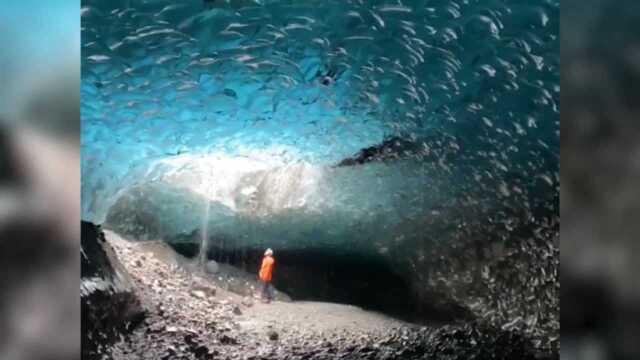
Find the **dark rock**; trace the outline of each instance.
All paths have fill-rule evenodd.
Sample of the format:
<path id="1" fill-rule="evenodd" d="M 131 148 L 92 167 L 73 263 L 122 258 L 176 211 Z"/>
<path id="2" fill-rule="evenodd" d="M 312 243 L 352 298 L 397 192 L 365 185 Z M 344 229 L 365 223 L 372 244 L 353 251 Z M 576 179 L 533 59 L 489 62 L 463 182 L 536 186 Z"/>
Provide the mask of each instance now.
<path id="1" fill-rule="evenodd" d="M 234 345 L 238 344 L 238 340 L 228 335 L 224 334 L 225 335 L 221 335 L 218 339 L 219 340 L 221 344 L 228 345 Z"/>
<path id="2" fill-rule="evenodd" d="M 209 354 L 209 350 L 206 346 L 202 345 L 200 345 L 193 350 L 193 352 L 197 358 L 202 358 Z"/>
<path id="3" fill-rule="evenodd" d="M 190 333 L 185 335 L 184 336 L 184 342 L 188 344 L 189 345 L 197 345 L 197 341 L 195 340 L 196 336 L 197 335 L 191 334 Z"/>
<path id="4" fill-rule="evenodd" d="M 342 160 L 335 166 L 353 166 L 375 161 L 382 161 L 398 159 L 405 157 L 411 152 L 409 151 L 418 147 L 418 145 L 413 142 L 402 139 L 397 137 L 393 137 L 384 141 L 380 144 L 363 149 L 351 157 Z"/>
<path id="5" fill-rule="evenodd" d="M 233 309 L 233 313 L 236 315 L 242 315 L 242 312 L 238 306 L 235 306 Z"/>
<path id="6" fill-rule="evenodd" d="M 113 249 L 105 240 L 104 235 L 99 226 L 83 221 L 81 225 L 81 349 L 83 359 L 97 359 L 103 357 L 100 350 L 118 339 L 120 335 L 128 332 L 143 320 L 145 316 L 145 312 L 134 292 L 128 274 L 123 266 L 119 262 Z"/>
<path id="7" fill-rule="evenodd" d="M 277 332 L 273 330 L 271 330 L 267 333 L 269 340 L 273 341 L 277 341 L 279 338 L 279 336 Z"/>

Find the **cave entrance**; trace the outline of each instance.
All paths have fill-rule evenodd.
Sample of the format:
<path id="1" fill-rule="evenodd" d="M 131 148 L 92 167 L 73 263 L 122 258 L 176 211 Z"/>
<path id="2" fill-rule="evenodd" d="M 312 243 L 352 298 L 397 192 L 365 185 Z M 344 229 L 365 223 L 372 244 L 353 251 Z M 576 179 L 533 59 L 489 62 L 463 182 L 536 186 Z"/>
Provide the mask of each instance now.
<path id="1" fill-rule="evenodd" d="M 461 317 L 460 309 L 435 305 L 443 299 L 438 293 L 425 299 L 423 291 L 421 296 L 414 290 L 421 284 L 413 284 L 396 268 L 380 257 L 333 251 L 329 249 L 280 250 L 275 249 L 276 266 L 274 274 L 274 286 L 288 295 L 295 301 L 319 301 L 355 305 L 367 310 L 373 310 L 411 323 L 424 324 L 432 324 L 436 322 L 449 322 Z M 209 252 L 209 259 L 235 266 L 249 273 L 257 273 L 263 254 L 264 249 L 237 249 L 232 251 L 213 248 Z M 172 246 L 183 255 L 190 257 L 197 257 L 197 248 L 189 246 Z"/>

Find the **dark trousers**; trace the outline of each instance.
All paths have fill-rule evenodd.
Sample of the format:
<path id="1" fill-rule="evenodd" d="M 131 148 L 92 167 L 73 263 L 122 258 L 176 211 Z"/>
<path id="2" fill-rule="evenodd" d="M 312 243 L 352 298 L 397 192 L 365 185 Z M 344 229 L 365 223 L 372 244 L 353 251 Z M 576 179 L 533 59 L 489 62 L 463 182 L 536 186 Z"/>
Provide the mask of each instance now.
<path id="1" fill-rule="evenodd" d="M 263 299 L 272 300 L 274 299 L 274 290 L 273 286 L 270 281 L 262 281 L 261 279 L 262 286 L 261 291 L 261 295 Z"/>

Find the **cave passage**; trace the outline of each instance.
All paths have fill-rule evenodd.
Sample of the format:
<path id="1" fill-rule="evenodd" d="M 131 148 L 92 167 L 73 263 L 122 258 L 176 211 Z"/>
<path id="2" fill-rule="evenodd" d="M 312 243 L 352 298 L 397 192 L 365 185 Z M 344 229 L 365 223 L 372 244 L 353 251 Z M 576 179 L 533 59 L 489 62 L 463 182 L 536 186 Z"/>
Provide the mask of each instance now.
<path id="1" fill-rule="evenodd" d="M 295 250 L 277 250 L 275 255 L 276 263 L 273 282 L 275 287 L 289 296 L 295 301 L 320 301 L 356 305 L 364 309 L 376 311 L 411 323 L 422 324 L 430 324 L 448 322 L 465 319 L 470 315 L 462 308 L 453 304 L 443 304 L 446 300 L 443 295 L 433 292 L 431 300 L 420 295 L 398 266 L 394 266 L 382 257 L 332 249 L 299 249 Z M 255 248 L 228 250 L 214 248 L 209 250 L 209 259 L 221 263 L 230 264 L 256 276 L 264 250 Z M 181 255 L 193 258 L 198 255 L 198 248 L 191 244 L 169 244 Z"/>
<path id="2" fill-rule="evenodd" d="M 557 347 L 559 199 L 560 88 L 558 0 L 436 1 L 290 0 L 187 1 L 153 0 L 82 0 L 81 115 L 82 219 L 103 226 L 132 241 L 161 240 L 192 259 L 202 255 L 254 277 L 266 247 L 275 250 L 275 287 L 295 300 L 351 304 L 419 324 L 479 319 L 500 329 L 520 328 L 539 343 Z"/>

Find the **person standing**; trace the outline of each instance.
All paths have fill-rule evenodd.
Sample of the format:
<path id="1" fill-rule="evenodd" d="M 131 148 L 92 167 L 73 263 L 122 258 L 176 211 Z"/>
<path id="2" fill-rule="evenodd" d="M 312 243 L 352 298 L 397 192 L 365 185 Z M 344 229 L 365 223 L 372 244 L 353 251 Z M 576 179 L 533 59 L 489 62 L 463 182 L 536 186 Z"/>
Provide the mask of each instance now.
<path id="1" fill-rule="evenodd" d="M 264 255 L 259 272 L 259 278 L 262 284 L 262 288 L 261 295 L 263 302 L 268 303 L 274 299 L 274 289 L 272 283 L 273 269 L 275 264 L 275 260 L 273 256 L 273 251 L 269 248 L 265 251 Z"/>

